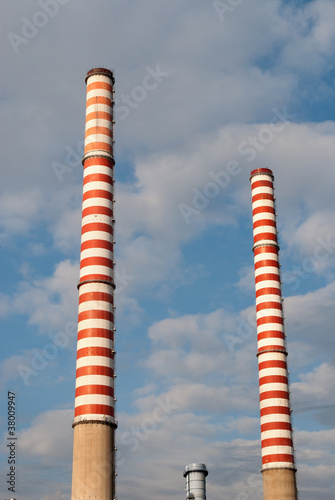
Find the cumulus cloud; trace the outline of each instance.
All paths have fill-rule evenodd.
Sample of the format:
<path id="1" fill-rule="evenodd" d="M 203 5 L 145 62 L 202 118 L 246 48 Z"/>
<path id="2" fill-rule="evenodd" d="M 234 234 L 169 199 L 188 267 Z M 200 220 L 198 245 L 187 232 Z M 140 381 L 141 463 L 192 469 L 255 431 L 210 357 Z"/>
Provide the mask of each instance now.
<path id="1" fill-rule="evenodd" d="M 303 373 L 299 376 L 300 381 L 296 382 L 291 385 L 293 400 L 296 409 L 299 413 L 313 411 L 316 413 L 316 419 L 323 424 L 332 427 L 333 425 L 333 417 L 335 405 L 335 393 L 333 381 L 335 369 L 334 362 L 329 363 L 323 363 L 315 368 L 311 372 Z"/>
<path id="2" fill-rule="evenodd" d="M 18 367 L 27 361 L 27 355 L 17 355 L 10 356 L 10 357 L 1 361 L 0 366 L 0 377 L 1 383 L 0 387 L 2 391 L 5 387 L 9 387 L 9 380 L 11 382 L 19 377 Z"/>
<path id="3" fill-rule="evenodd" d="M 246 485 L 253 466 L 259 458 L 259 442 L 237 439 L 230 442 L 216 440 L 218 427 L 209 423 L 207 417 L 197 416 L 193 412 L 173 413 L 164 420 L 149 428 L 148 421 L 151 413 L 135 417 L 123 415 L 121 427 L 118 435 L 119 465 L 118 477 L 123 486 L 124 495 L 127 495 L 137 487 L 141 498 L 152 495 L 161 491 L 160 495 L 169 498 L 171 494 L 178 495 L 184 488 L 184 480 L 182 476 L 185 465 L 198 461 L 205 463 L 209 469 L 208 490 L 214 493 L 214 498 L 220 498 L 220 492 L 231 489 L 237 493 L 245 480 Z M 129 470 L 136 463 L 137 476 L 127 474 Z M 243 461 L 249 463 L 243 473 L 238 471 Z M 151 471 L 154 480 L 146 481 L 148 466 Z M 164 477 L 159 473 L 162 468 L 165 472 Z M 164 449 L 164 456 L 161 456 L 161 449 Z M 173 431 L 174 439 L 170 439 Z M 249 475 L 244 472 L 249 469 Z M 224 467 L 219 464 L 225 463 Z"/>
<path id="4" fill-rule="evenodd" d="M 238 266 L 242 268 L 236 290 L 228 272 L 224 283 L 232 296 L 242 289 L 245 302 L 224 304 L 221 287 L 208 294 L 208 302 L 199 314 L 187 314 L 178 308 L 174 291 L 193 280 L 197 287 L 208 269 L 188 261 L 188 244 L 202 244 L 212 230 L 226 232 L 229 241 L 231 228 L 251 231 L 249 170 L 264 164 L 275 171 L 280 242 L 290 275 L 283 279 L 289 298 L 285 302 L 294 402 L 299 413 L 310 407 L 315 410 L 297 438 L 304 498 L 328 500 L 333 483 L 332 459 L 326 439 L 333 443 L 332 435 L 303 431 L 306 425 L 332 426 L 326 396 L 333 405 L 331 383 L 334 373 L 330 358 L 333 348 L 334 258 L 312 261 L 319 238 L 333 237 L 334 213 L 334 121 L 315 123 L 330 115 L 334 94 L 331 67 L 335 41 L 334 4 L 331 0 L 296 2 L 250 0 L 242 2 L 221 20 L 211 1 L 178 2 L 100 0 L 98 10 L 87 0 L 69 2 L 15 53 L 8 37 L 9 32 L 21 33 L 23 16 L 30 20 L 41 7 L 34 2 L 18 0 L 3 7 L 4 42 L 0 48 L 4 74 L 1 89 L 1 113 L 6 126 L 2 135 L 2 181 L 0 249 L 3 255 L 5 292 L 0 297 L 0 315 L 10 320 L 12 312 L 43 333 L 63 328 L 66 321 L 76 317 L 82 173 L 80 162 L 84 124 L 85 72 L 93 65 L 115 66 L 116 86 L 116 258 L 118 268 L 117 317 L 122 359 L 129 368 L 138 363 L 138 344 L 146 355 L 140 369 L 148 375 L 146 380 L 131 371 L 132 412 L 120 407 L 120 432 L 130 433 L 120 447 L 127 464 L 119 472 L 119 497 L 151 498 L 184 494 L 183 467 L 194 460 L 205 461 L 210 468 L 209 495 L 213 500 L 246 494 L 251 499 L 259 499 L 261 487 L 253 475 L 260 467 L 260 446 L 255 431 L 258 409 L 255 329 L 250 307 L 253 273 L 249 263 L 239 256 Z M 26 487 L 23 499 L 64 500 L 70 480 L 61 466 L 71 464 L 69 414 L 56 411 L 37 416 L 30 428 L 21 433 L 24 460 L 40 466 L 21 469 Z M 159 397 L 170 397 L 178 408 L 150 434 L 150 423 Z M 2 361 L 1 370 L 3 381 L 14 379 L 16 364 L 27 360 L 25 351 Z M 157 86 L 140 101 L 132 98 L 149 70 L 158 74 Z M 15 284 L 6 273 L 6 264 L 13 261 L 22 276 Z M 49 252 L 55 271 L 46 271 L 41 261 Z M 61 178 L 55 174 L 55 161 L 66 166 Z M 166 303 L 179 312 L 168 318 Z M 139 451 L 131 452 L 136 438 Z M 237 255 L 226 255 L 230 263 Z M 42 258 L 32 263 L 30 256 Z M 46 430 L 55 427 L 54 436 Z"/>
<path id="5" fill-rule="evenodd" d="M 148 333 L 154 344 L 154 350 L 145 363 L 154 372 L 156 377 L 165 377 L 169 380 L 175 380 L 179 378 L 192 378 L 197 381 L 201 380 L 206 376 L 210 376 L 223 364 L 231 366 L 229 361 L 230 355 L 224 336 L 234 329 L 234 318 L 223 310 L 218 310 L 208 314 L 186 315 L 181 317 L 165 319 L 151 326 Z"/>
<path id="6" fill-rule="evenodd" d="M 298 478 L 299 490 L 304 497 L 312 499 L 316 495 L 323 500 L 329 500 L 329 488 L 334 488 L 334 478 L 333 471 L 335 463 L 334 446 L 334 429 L 329 430 L 313 431 L 297 431 L 294 433 L 296 450 L 296 457 L 298 469 Z"/>
<path id="7" fill-rule="evenodd" d="M 70 500 L 70 494 L 72 450 L 73 430 L 71 426 L 73 418 L 73 409 L 71 410 L 51 410 L 40 414 L 35 417 L 29 427 L 17 433 L 20 458 L 18 468 L 20 476 L 16 484 L 17 491 L 24 500 L 36 497 L 47 500 Z M 49 484 L 47 490 L 43 487 L 45 483 Z M 35 474 L 37 469 L 39 480 Z M 5 491 L 0 492 L 6 497 Z M 54 493 L 49 493 L 51 489 Z"/>
<path id="8" fill-rule="evenodd" d="M 37 416 L 34 420 L 29 428 L 20 432 L 19 436 L 20 444 L 20 451 L 24 458 L 31 457 L 39 457 L 40 460 L 49 464 L 58 464 L 61 458 L 64 462 L 68 463 L 72 457 L 72 450 L 73 430 L 71 425 L 73 418 L 73 409 L 67 410 L 51 410 Z"/>
<path id="9" fill-rule="evenodd" d="M 1 317 L 6 316 L 11 306 L 9 297 L 3 294 L 0 294 L 0 315 Z"/>
<path id="10" fill-rule="evenodd" d="M 295 31 L 291 30 L 290 33 L 292 43 L 288 44 L 283 50 L 281 62 L 288 67 L 316 73 L 323 69 L 327 62 L 327 56 L 331 53 L 334 48 L 335 36 L 332 21 L 335 17 L 335 11 L 333 3 L 328 0 L 320 0 L 322 1 L 311 2 L 305 5 L 303 10 L 298 10 L 295 19 Z"/>
<path id="11" fill-rule="evenodd" d="M 75 319 L 76 315 L 78 298 L 75 286 L 79 276 L 78 265 L 68 260 L 61 262 L 57 265 L 53 275 L 45 278 L 20 283 L 20 289 L 14 296 L 11 301 L 11 311 L 16 313 L 28 315 L 30 324 L 37 326 L 41 331 L 47 333 L 51 330 L 58 329 L 63 329 L 66 322 Z"/>
<path id="12" fill-rule="evenodd" d="M 237 287 L 241 290 L 250 291 L 254 291 L 255 289 L 255 274 L 254 267 L 252 266 L 247 266 L 242 268 L 239 272 L 240 279 L 239 280 L 236 284 Z"/>
<path id="13" fill-rule="evenodd" d="M 295 341 L 306 342 L 313 346 L 315 358 L 322 353 L 323 355 L 333 351 L 333 333 L 334 310 L 333 305 L 334 301 L 335 283 L 333 282 L 326 286 L 305 294 L 297 295 L 287 298 L 284 303 L 286 320 L 286 327 L 289 338 Z"/>
<path id="14" fill-rule="evenodd" d="M 26 234 L 31 228 L 34 223 L 38 223 L 40 216 L 39 210 L 45 201 L 42 194 L 31 186 L 31 190 L 23 190 L 10 193 L 4 193 L 0 199 L 1 221 L 1 225 L 6 234 L 15 234 L 22 233 Z"/>
<path id="15" fill-rule="evenodd" d="M 331 179 L 335 181 L 330 159 L 335 153 L 333 138 L 335 129 L 333 123 L 319 124 L 295 124 L 288 121 L 277 125 L 283 129 L 272 134 L 269 124 L 231 126 L 221 127 L 215 135 L 201 138 L 191 151 L 155 154 L 135 162 L 134 170 L 135 180 L 126 186 L 119 183 L 116 208 L 118 245 L 117 254 L 119 264 L 135 277 L 128 289 L 128 293 L 135 293 L 144 287 L 151 291 L 159 281 L 169 281 L 174 288 L 183 283 L 188 270 L 182 251 L 183 246 L 198 237 L 211 227 L 236 226 L 241 223 L 241 216 L 250 215 L 250 187 L 248 180 L 250 170 L 260 164 L 271 166 L 275 173 L 275 183 L 278 201 L 278 218 L 279 236 L 285 256 L 290 255 L 301 268 L 302 273 L 328 275 L 334 260 L 334 237 L 332 227 L 333 212 L 331 206 L 333 193 Z M 239 286 L 251 290 L 252 273 L 250 266 L 247 275 L 239 281 Z M 323 164 L 324 175 L 315 177 L 315 164 Z M 250 146 L 255 139 L 257 147 Z"/>
<path id="16" fill-rule="evenodd" d="M 294 260 L 300 264 L 300 275 L 304 275 L 305 279 L 311 274 L 324 275 L 329 276 L 329 271 L 333 268 L 335 260 L 335 234 L 334 230 L 335 214 L 330 210 L 328 211 L 315 212 L 295 227 L 283 231 L 284 237 L 289 246 L 289 250 Z M 297 270 L 295 275 L 299 276 Z M 290 274 L 294 276 L 294 271 Z"/>

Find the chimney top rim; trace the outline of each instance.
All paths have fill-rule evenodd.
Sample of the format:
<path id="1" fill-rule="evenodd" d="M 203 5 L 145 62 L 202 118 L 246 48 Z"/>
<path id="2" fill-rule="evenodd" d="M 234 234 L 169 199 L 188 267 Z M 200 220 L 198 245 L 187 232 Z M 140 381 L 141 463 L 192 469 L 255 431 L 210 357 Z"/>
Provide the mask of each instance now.
<path id="1" fill-rule="evenodd" d="M 85 83 L 87 83 L 88 78 L 94 75 L 98 75 L 100 74 L 108 77 L 112 79 L 113 84 L 115 83 L 114 74 L 113 76 L 113 71 L 103 67 L 95 67 L 97 68 L 93 68 L 87 72 L 85 79 Z"/>

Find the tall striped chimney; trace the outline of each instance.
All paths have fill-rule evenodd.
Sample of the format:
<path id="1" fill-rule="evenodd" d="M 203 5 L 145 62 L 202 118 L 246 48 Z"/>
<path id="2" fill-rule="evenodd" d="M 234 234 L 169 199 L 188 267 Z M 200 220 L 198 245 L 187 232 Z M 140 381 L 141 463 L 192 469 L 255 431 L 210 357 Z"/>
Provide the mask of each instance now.
<path id="1" fill-rule="evenodd" d="M 256 302 L 259 378 L 262 458 L 263 490 L 264 500 L 297 500 L 296 473 L 294 457 L 287 361 L 282 300 L 279 257 L 279 247 L 277 239 L 275 201 L 273 181 L 274 177 L 272 171 L 266 168 L 259 168 L 252 171 L 250 179 L 252 192 L 253 226 Z"/>
<path id="2" fill-rule="evenodd" d="M 88 72 L 85 81 L 87 85 L 85 146 L 83 162 L 84 171 L 80 268 L 77 354 L 74 429 L 73 467 L 72 478 L 72 500 L 86 500 L 90 499 L 111 500 L 115 499 L 115 456 L 114 449 L 116 421 L 114 411 L 115 402 L 114 391 L 114 331 L 114 271 L 113 248 L 114 244 L 113 225 L 113 169 L 114 165 L 113 148 L 113 92 L 114 78 L 112 72 L 104 68 L 95 68 Z"/>

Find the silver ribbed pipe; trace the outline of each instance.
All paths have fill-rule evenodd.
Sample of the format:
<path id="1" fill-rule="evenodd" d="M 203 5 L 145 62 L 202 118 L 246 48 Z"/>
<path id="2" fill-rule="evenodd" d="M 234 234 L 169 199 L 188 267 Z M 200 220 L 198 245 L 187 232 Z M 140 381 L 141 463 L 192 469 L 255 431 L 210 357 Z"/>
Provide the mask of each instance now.
<path id="1" fill-rule="evenodd" d="M 194 463 L 186 466 L 183 476 L 185 477 L 186 481 L 186 500 L 206 500 L 206 479 L 205 479 L 208 474 L 205 464 L 198 463 Z"/>

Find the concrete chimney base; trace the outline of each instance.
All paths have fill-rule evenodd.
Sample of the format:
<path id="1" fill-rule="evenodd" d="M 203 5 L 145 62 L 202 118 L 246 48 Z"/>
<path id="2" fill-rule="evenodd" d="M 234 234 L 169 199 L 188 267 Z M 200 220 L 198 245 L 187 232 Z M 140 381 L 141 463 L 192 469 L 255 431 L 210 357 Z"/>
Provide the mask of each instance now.
<path id="1" fill-rule="evenodd" d="M 264 500 L 297 500 L 297 491 L 295 469 L 271 469 L 263 471 L 263 496 Z"/>
<path id="2" fill-rule="evenodd" d="M 113 500 L 115 497 L 115 482 L 114 469 L 115 471 L 114 436 L 115 430 L 113 426 L 102 423 L 79 423 L 74 426 L 73 468 L 72 475 L 72 500 Z"/>

